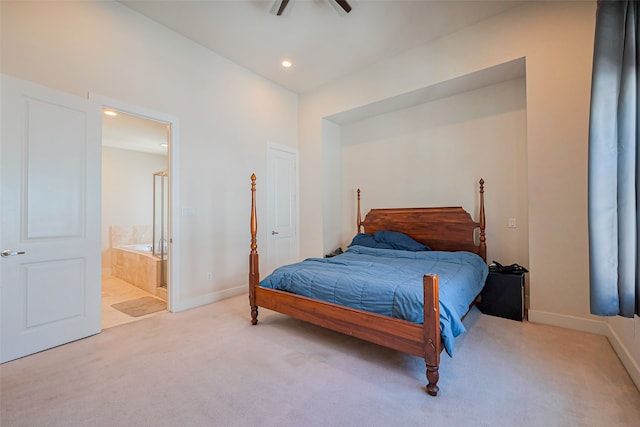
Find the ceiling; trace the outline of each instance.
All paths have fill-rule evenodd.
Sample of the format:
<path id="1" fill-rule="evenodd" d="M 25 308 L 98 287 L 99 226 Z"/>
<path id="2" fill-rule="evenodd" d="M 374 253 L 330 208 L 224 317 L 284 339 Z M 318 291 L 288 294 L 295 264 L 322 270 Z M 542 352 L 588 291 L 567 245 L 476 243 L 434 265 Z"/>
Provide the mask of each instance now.
<path id="1" fill-rule="evenodd" d="M 290 0 L 282 16 L 276 16 L 275 11 L 282 0 L 118 0 L 123 4 L 228 59 L 296 93 L 302 93 L 386 59 L 522 4 L 522 0 L 444 0 L 348 0 L 353 10 L 347 14 L 331 0 Z M 160 144 L 167 141 L 167 125 L 120 113 L 115 117 L 105 116 L 103 123 L 103 145 L 118 148 L 164 155 L 168 150 Z M 355 110 L 350 117 L 336 117 L 335 121 L 354 120 L 372 112 Z M 391 100 L 395 102 L 423 102 L 434 94 L 416 94 L 417 100 Z M 286 70 L 281 65 L 282 59 L 289 59 L 294 65 Z M 379 113 L 385 109 L 385 105 L 375 105 Z"/>
<path id="2" fill-rule="evenodd" d="M 347 15 L 331 0 L 291 0 L 281 17 L 275 15 L 274 5 L 279 5 L 281 0 L 120 0 L 124 5 L 177 32 L 211 50 L 296 93 L 303 93 L 380 61 L 448 34 L 519 5 L 523 1 L 447 0 L 348 0 L 353 9 Z M 286 58 L 294 64 L 288 69 L 282 68 L 281 61 Z"/>

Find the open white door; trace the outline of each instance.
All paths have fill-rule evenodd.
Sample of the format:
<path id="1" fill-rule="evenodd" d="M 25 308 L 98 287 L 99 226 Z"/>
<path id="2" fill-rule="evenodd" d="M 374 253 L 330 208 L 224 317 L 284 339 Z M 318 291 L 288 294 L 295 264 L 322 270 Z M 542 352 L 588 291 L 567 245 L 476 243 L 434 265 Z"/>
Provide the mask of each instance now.
<path id="1" fill-rule="evenodd" d="M 0 300 L 1 318 L 0 363 L 8 361 L 97 333 L 101 330 L 100 216 L 101 132 L 101 111 L 98 105 L 89 101 L 8 76 L 1 75 L 1 90 L 0 201 L 1 234 L 0 239 Z"/>
<path id="2" fill-rule="evenodd" d="M 269 265 L 271 269 L 297 261 L 298 255 L 298 235 L 297 230 L 298 224 L 297 191 L 297 153 L 286 148 L 270 145 L 268 149 L 267 174 L 268 221 L 269 229 L 268 233 Z"/>

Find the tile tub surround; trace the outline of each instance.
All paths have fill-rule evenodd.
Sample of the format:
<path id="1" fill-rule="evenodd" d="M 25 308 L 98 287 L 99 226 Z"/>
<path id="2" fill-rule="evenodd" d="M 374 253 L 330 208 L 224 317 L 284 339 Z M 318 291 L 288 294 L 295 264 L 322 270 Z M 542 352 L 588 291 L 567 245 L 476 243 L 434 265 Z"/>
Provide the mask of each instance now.
<path id="1" fill-rule="evenodd" d="M 153 235 L 152 225 L 134 225 L 130 226 L 112 225 L 109 228 L 109 239 L 108 246 L 103 246 L 102 251 L 102 257 L 103 275 L 111 275 L 112 258 L 112 248 L 115 248 L 128 245 L 148 243 L 152 241 Z"/>
<path id="2" fill-rule="evenodd" d="M 161 283 L 161 262 L 167 262 L 154 256 L 149 252 L 145 252 L 127 248 L 119 248 L 115 247 L 111 249 L 111 275 L 134 285 L 154 295 L 157 295 L 157 289 Z"/>
<path id="3" fill-rule="evenodd" d="M 115 224 L 110 227 L 110 247 L 115 248 L 127 245 L 139 244 L 143 244 L 151 242 L 153 238 L 153 231 L 151 225 L 116 226 Z"/>
<path id="4" fill-rule="evenodd" d="M 134 245 L 143 245 L 148 246 L 153 239 L 152 225 L 117 226 L 111 225 L 109 229 L 109 240 L 108 261 L 103 259 L 103 266 L 111 266 L 106 273 L 127 282 L 164 300 L 167 300 L 167 289 L 160 287 L 161 282 L 161 263 L 164 263 L 165 281 L 166 284 L 166 256 L 163 261 L 152 255 L 151 251 L 141 251 L 130 247 Z"/>

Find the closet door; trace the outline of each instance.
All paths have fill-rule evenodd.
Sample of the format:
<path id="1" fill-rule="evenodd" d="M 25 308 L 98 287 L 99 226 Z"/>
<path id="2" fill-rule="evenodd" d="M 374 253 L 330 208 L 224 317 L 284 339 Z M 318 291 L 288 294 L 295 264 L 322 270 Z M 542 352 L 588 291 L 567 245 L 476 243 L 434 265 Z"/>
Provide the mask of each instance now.
<path id="1" fill-rule="evenodd" d="M 297 230 L 298 226 L 297 179 L 297 153 L 285 147 L 270 145 L 268 149 L 267 173 L 268 233 L 268 268 L 272 269 L 298 260 L 298 235 Z"/>
<path id="2" fill-rule="evenodd" d="M 100 332 L 101 327 L 100 216 L 101 128 L 100 106 L 89 101 L 2 74 L 0 169 L 1 224 L 0 293 L 1 324 L 0 363 L 37 352 Z"/>

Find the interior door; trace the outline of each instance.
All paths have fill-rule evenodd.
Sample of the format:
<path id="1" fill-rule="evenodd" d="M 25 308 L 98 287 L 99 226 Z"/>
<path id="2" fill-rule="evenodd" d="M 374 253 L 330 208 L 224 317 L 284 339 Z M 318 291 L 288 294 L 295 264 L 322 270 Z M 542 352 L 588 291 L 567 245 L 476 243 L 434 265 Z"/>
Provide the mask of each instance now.
<path id="1" fill-rule="evenodd" d="M 268 218 L 269 228 L 268 233 L 269 265 L 271 269 L 279 266 L 297 261 L 298 255 L 298 242 L 297 223 L 298 219 L 297 208 L 297 153 L 282 147 L 270 146 L 268 154 L 268 180 L 267 184 L 268 204 Z"/>
<path id="2" fill-rule="evenodd" d="M 1 218 L 0 299 L 1 319 L 0 362 L 4 362 L 101 332 L 100 220 L 101 126 L 100 106 L 89 101 L 8 76 L 1 75 L 1 109 L 0 182 Z"/>

